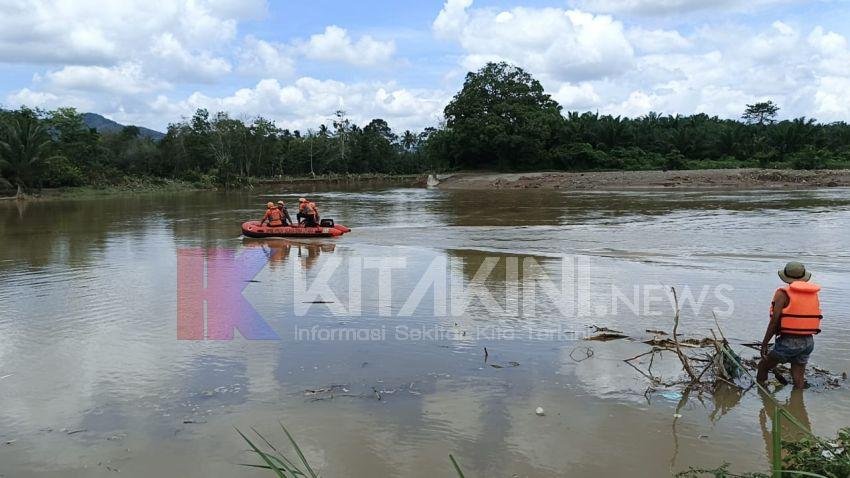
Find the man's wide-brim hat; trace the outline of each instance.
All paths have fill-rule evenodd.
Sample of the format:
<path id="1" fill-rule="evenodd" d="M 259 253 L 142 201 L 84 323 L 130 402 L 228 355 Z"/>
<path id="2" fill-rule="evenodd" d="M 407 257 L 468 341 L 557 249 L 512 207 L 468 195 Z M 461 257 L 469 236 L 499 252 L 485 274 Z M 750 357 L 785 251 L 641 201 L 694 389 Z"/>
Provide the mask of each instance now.
<path id="1" fill-rule="evenodd" d="M 811 277 L 811 272 L 807 271 L 804 265 L 799 262 L 788 262 L 784 268 L 778 271 L 779 277 L 785 282 L 789 284 L 798 281 L 809 281 Z"/>

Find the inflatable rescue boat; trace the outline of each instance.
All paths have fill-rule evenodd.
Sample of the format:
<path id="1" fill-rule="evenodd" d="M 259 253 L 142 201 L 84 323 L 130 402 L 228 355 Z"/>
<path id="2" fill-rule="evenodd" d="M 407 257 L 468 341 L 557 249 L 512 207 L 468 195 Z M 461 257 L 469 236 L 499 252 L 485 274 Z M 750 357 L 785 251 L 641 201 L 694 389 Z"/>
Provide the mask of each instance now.
<path id="1" fill-rule="evenodd" d="M 350 228 L 339 224 L 334 224 L 333 220 L 323 219 L 319 227 L 306 227 L 301 225 L 287 226 L 276 226 L 260 225 L 260 221 L 249 221 L 242 224 L 242 234 L 247 237 L 257 238 L 278 237 L 335 237 L 340 236 L 345 233 L 350 232 Z"/>

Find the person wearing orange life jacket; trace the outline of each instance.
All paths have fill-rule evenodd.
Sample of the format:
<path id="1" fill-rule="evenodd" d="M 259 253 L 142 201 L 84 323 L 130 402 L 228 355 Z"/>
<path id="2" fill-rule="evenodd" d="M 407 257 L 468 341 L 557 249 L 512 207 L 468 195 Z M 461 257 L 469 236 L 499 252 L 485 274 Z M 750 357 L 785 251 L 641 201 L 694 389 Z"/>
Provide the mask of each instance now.
<path id="1" fill-rule="evenodd" d="M 284 225 L 283 218 L 281 211 L 277 208 L 273 202 L 267 202 L 267 209 L 263 218 L 261 219 L 260 224 L 261 226 L 267 223 L 271 227 L 279 227 Z"/>
<path id="2" fill-rule="evenodd" d="M 307 227 L 318 227 L 318 211 L 315 204 L 302 197 L 303 198 L 299 198 L 299 210 L 296 216 L 300 223 Z"/>
<path id="3" fill-rule="evenodd" d="M 284 201 L 280 200 L 277 203 L 277 208 L 281 213 L 284 226 L 289 226 L 293 225 L 290 214 L 287 209 Z"/>
<path id="4" fill-rule="evenodd" d="M 779 272 L 779 276 L 788 286 L 777 289 L 774 295 L 770 310 L 770 320 L 761 347 L 761 360 L 758 366 L 757 381 L 762 384 L 766 383 L 768 372 L 781 363 L 790 362 L 792 377 L 795 389 L 805 388 L 805 367 L 814 348 L 813 336 L 819 333 L 822 314 L 818 293 L 821 289 L 819 285 L 809 282 L 812 274 L 807 271 L 804 265 L 798 262 L 790 262 Z M 772 349 L 768 349 L 768 343 L 775 335 L 776 339 Z"/>

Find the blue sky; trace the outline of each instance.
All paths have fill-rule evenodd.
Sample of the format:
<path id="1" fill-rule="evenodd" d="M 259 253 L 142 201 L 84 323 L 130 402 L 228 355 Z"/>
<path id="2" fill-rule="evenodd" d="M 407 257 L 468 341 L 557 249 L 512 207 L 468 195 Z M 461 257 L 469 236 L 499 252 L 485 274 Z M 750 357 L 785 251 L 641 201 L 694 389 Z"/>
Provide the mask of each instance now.
<path id="1" fill-rule="evenodd" d="M 100 113 L 118 121 L 161 129 L 202 107 L 247 119 L 262 115 L 287 128 L 306 129 L 327 121 L 336 109 L 343 108 L 359 124 L 379 116 L 396 129 L 419 129 L 440 124 L 442 109 L 461 86 L 465 73 L 493 60 L 505 60 L 528 69 L 566 109 L 635 116 L 654 111 L 671 114 L 700 112 L 736 118 L 747 103 L 770 98 L 780 104 L 783 117 L 809 116 L 824 121 L 846 120 L 850 109 L 850 4 L 844 0 L 530 0 L 362 1 L 176 0 L 164 3 L 136 0 L 109 2 L 89 0 L 0 0 L 0 102 L 5 108 L 26 105 L 50 109 L 65 105 Z"/>

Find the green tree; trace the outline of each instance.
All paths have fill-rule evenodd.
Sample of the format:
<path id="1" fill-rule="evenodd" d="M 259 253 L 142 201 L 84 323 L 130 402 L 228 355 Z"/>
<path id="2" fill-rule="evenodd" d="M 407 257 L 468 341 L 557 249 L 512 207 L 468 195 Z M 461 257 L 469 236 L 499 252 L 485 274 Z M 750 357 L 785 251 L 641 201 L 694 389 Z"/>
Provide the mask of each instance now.
<path id="1" fill-rule="evenodd" d="M 46 128 L 42 125 L 34 114 L 21 114 L 18 118 L 12 119 L 6 123 L 0 142 L 0 169 L 5 177 L 17 187 L 17 194 L 20 198 L 23 194 L 23 188 L 32 186 L 39 178 L 39 169 L 44 167 L 49 160 L 56 156 L 51 154 L 52 142 Z"/>
<path id="2" fill-rule="evenodd" d="M 453 98 L 444 110 L 449 138 L 450 161 L 453 166 L 470 168 L 529 169 L 545 167 L 544 160 L 563 122 L 559 105 L 545 93 L 540 83 L 523 69 L 503 63 L 489 63 L 479 71 L 467 74 L 462 90 Z"/>
<path id="3" fill-rule="evenodd" d="M 765 102 L 758 102 L 752 105 L 748 104 L 742 117 L 747 123 L 762 125 L 775 123 L 775 119 L 780 108 L 770 100 Z"/>

